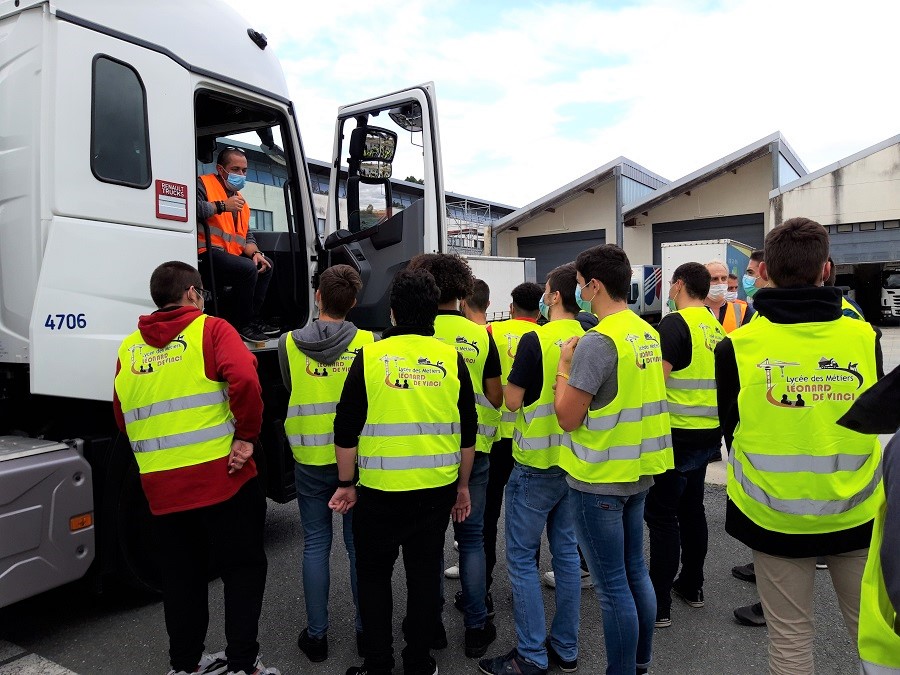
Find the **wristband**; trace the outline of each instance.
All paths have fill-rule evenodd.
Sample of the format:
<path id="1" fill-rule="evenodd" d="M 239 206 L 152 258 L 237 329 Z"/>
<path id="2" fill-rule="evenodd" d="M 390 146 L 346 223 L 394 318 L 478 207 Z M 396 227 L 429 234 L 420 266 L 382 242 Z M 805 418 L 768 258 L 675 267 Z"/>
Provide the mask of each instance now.
<path id="1" fill-rule="evenodd" d="M 556 374 L 557 377 L 562 377 L 567 380 L 569 380 L 570 375 L 561 371 L 558 371 Z"/>
<path id="2" fill-rule="evenodd" d="M 337 483 L 337 487 L 340 488 L 347 488 L 352 486 L 354 481 L 350 480 L 338 480 Z"/>
<path id="3" fill-rule="evenodd" d="M 217 214 L 221 214 L 224 213 L 225 209 L 225 202 L 223 201 L 216 201 L 215 203 Z"/>

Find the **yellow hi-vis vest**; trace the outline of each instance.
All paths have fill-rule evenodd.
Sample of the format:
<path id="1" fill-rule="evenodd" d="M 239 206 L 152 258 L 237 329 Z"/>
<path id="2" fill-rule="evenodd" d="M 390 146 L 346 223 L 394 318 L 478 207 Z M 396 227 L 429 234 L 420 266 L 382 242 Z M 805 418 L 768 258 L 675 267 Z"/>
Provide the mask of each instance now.
<path id="1" fill-rule="evenodd" d="M 851 318 L 860 320 L 865 321 L 865 319 L 857 310 L 847 299 L 846 297 L 842 297 L 841 301 L 842 311 L 843 315 Z"/>
<path id="2" fill-rule="evenodd" d="M 505 387 L 508 381 L 508 377 L 517 351 L 519 341 L 522 335 L 537 329 L 537 323 L 518 319 L 511 319 L 491 323 L 491 335 L 497 346 L 501 363 L 501 383 Z M 499 433 L 499 438 L 512 438 L 517 414 L 509 410 L 504 403 L 501 407 L 501 419 Z"/>
<path id="3" fill-rule="evenodd" d="M 688 307 L 677 311 L 684 320 L 689 330 L 692 350 L 690 363 L 686 368 L 671 372 L 666 384 L 666 393 L 671 426 L 680 429 L 713 429 L 719 427 L 713 349 L 725 336 L 725 331 L 707 307 Z"/>
<path id="4" fill-rule="evenodd" d="M 461 457 L 461 429 L 458 403 L 460 388 L 456 350 L 432 337 L 416 335 L 398 335 L 362 347 L 368 408 L 366 421 L 360 436 L 358 450 L 359 482 L 364 486 L 385 491 L 403 491 L 440 487 L 456 481 Z"/>
<path id="5" fill-rule="evenodd" d="M 573 319 L 553 320 L 536 330 L 541 349 L 543 378 L 541 393 L 537 400 L 518 410 L 513 439 L 513 458 L 521 464 L 540 469 L 546 469 L 558 465 L 560 452 L 568 452 L 569 435 L 559 426 L 554 407 L 554 387 L 562 344 L 572 337 L 584 335 L 584 330 L 579 322 Z"/>
<path id="6" fill-rule="evenodd" d="M 762 316 L 729 336 L 734 348 L 740 385 L 737 403 L 739 419 L 730 451 L 727 482 L 727 495 L 748 518 L 764 529 L 790 534 L 827 533 L 851 528 L 872 520 L 884 495 L 881 485 L 880 446 L 876 435 L 860 434 L 835 424 L 857 397 L 876 382 L 875 333 L 868 323 L 844 317 L 832 321 L 796 324 L 776 324 Z"/>
<path id="7" fill-rule="evenodd" d="M 886 505 L 882 503 L 874 523 L 873 534 L 862 582 L 859 621 L 858 646 L 862 666 L 861 670 L 864 675 L 900 675 L 900 618 L 887 593 L 881 561 L 881 551 L 885 520 Z"/>
<path id="8" fill-rule="evenodd" d="M 227 396 L 227 383 L 209 380 L 205 373 L 202 342 L 206 315 L 201 315 L 188 325 L 183 332 L 167 345 L 158 348 L 147 345 L 138 330 L 125 339 L 117 352 L 121 367 L 114 384 L 126 423 L 126 432 L 136 457 L 141 474 L 192 466 L 222 458 L 230 453 L 235 427 Z"/>
<path id="9" fill-rule="evenodd" d="M 434 337 L 446 344 L 452 346 L 462 355 L 470 374 L 475 395 L 476 409 L 478 417 L 478 429 L 475 449 L 480 452 L 489 453 L 493 443 L 498 437 L 501 412 L 491 404 L 485 395 L 483 374 L 489 345 L 491 339 L 485 328 L 462 316 L 440 314 L 436 317 L 434 323 L 435 333 Z"/>
<path id="10" fill-rule="evenodd" d="M 618 390 L 614 399 L 602 408 L 589 410 L 583 423 L 571 433 L 570 451 L 560 453 L 560 466 L 578 481 L 589 483 L 635 482 L 643 476 L 659 474 L 675 467 L 658 332 L 630 310 L 624 310 L 603 318 L 592 330 L 610 337 L 618 352 L 617 381 Z"/>
<path id="11" fill-rule="evenodd" d="M 358 330 L 340 357 L 332 365 L 324 365 L 305 355 L 289 335 L 285 343 L 291 377 L 291 392 L 284 427 L 295 461 L 302 464 L 322 466 L 336 463 L 333 438 L 333 420 L 347 374 L 358 351 L 363 345 L 374 342 L 374 336 L 370 331 Z"/>

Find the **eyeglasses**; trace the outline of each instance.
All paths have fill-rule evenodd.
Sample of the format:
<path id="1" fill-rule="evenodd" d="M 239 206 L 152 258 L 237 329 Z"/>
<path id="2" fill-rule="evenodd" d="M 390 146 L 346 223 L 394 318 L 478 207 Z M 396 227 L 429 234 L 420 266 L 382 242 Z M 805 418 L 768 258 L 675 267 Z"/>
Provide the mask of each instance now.
<path id="1" fill-rule="evenodd" d="M 210 302 L 212 298 L 211 292 L 205 289 L 194 286 L 189 286 L 186 290 L 192 289 L 202 298 L 204 302 Z"/>

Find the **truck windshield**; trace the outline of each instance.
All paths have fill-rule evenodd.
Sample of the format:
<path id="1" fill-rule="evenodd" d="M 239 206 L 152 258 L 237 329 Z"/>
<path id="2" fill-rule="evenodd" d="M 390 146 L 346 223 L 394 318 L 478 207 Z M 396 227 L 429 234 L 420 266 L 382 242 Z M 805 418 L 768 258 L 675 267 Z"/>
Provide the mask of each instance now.
<path id="1" fill-rule="evenodd" d="M 900 289 L 900 271 L 896 271 L 892 272 L 885 272 L 883 276 L 883 281 L 882 286 L 886 289 Z"/>

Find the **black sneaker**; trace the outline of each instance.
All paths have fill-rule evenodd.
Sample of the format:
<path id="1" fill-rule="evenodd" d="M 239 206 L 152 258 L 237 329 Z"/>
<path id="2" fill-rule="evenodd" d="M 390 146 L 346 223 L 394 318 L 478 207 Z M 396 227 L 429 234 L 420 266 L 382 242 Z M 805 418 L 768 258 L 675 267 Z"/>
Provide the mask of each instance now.
<path id="1" fill-rule="evenodd" d="M 546 675 L 548 671 L 532 664 L 526 661 L 519 656 L 515 648 L 508 653 L 509 654 L 479 661 L 479 670 L 486 675 Z"/>
<path id="2" fill-rule="evenodd" d="M 752 583 L 756 583 L 756 576 L 753 562 L 746 564 L 732 567 L 731 572 L 734 577 L 740 580 Z"/>
<path id="3" fill-rule="evenodd" d="M 493 623 L 487 622 L 483 628 L 465 628 L 465 655 L 469 658 L 477 658 L 483 656 L 486 652 L 488 647 L 496 638 L 496 628 Z"/>
<path id="4" fill-rule="evenodd" d="M 674 595 L 682 600 L 692 608 L 701 608 L 705 606 L 704 597 L 702 589 L 698 589 L 693 591 L 688 591 L 673 585 L 672 590 L 673 595 Z"/>
<path id="5" fill-rule="evenodd" d="M 578 667 L 577 659 L 569 660 L 564 660 L 556 651 L 552 646 L 550 638 L 548 637 L 545 642 L 549 663 L 556 666 L 560 671 L 567 673 L 575 672 Z"/>
<path id="6" fill-rule="evenodd" d="M 306 627 L 299 635 L 297 643 L 299 648 L 307 657 L 311 662 L 316 663 L 324 661 L 328 658 L 328 646 L 327 637 L 315 638 L 310 636 Z"/>
<path id="7" fill-rule="evenodd" d="M 435 650 L 441 650 L 447 648 L 448 642 L 446 630 L 442 621 L 439 621 L 433 631 L 429 648 Z M 404 617 L 401 626 L 405 640 L 408 630 L 408 617 Z"/>
<path id="8" fill-rule="evenodd" d="M 244 326 L 238 329 L 238 332 L 244 341 L 257 343 L 261 342 L 265 342 L 269 340 L 269 336 L 261 332 L 252 323 Z"/>
<path id="9" fill-rule="evenodd" d="M 438 675 L 438 667 L 434 658 L 429 656 L 427 661 L 425 664 L 413 665 L 409 666 L 405 664 L 403 669 L 404 675 Z"/>
<path id="10" fill-rule="evenodd" d="M 758 627 L 767 625 L 761 603 L 758 602 L 751 605 L 736 608 L 733 612 L 735 619 L 740 625 Z"/>
<path id="11" fill-rule="evenodd" d="M 260 332 L 268 336 L 273 337 L 279 336 L 282 332 L 279 327 L 268 323 L 261 319 L 252 320 L 252 325 Z"/>
<path id="12" fill-rule="evenodd" d="M 492 620 L 495 616 L 494 604 L 491 593 L 489 591 L 485 597 L 485 604 L 487 612 L 487 618 Z M 459 611 L 464 613 L 463 604 L 463 595 L 462 591 L 457 591 L 455 595 L 454 605 Z"/>

